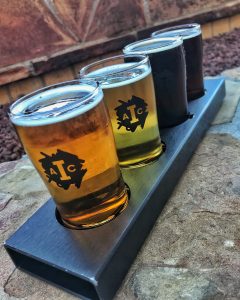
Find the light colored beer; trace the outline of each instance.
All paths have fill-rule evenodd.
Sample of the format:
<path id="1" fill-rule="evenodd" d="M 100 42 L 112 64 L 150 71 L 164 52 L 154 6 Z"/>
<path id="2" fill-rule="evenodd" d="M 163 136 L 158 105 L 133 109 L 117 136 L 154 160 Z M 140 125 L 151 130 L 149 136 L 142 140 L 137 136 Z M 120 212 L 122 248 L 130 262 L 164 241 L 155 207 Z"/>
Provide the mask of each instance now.
<path id="1" fill-rule="evenodd" d="M 88 74 L 87 77 L 91 78 L 95 77 L 100 83 L 104 93 L 104 100 L 108 108 L 115 138 L 120 166 L 125 167 L 132 167 L 146 164 L 156 159 L 162 153 L 163 149 L 161 142 L 158 126 L 154 88 L 150 65 L 137 65 L 135 68 L 135 63 L 127 62 L 105 67 Z M 121 116 L 120 121 L 117 112 L 124 105 L 124 111 Z M 146 117 L 144 123 L 139 124 L 139 119 L 143 113 Z M 129 127 L 123 125 L 123 121 L 128 121 Z M 138 124 L 135 129 L 134 124 Z M 140 100 L 141 106 L 138 105 Z"/>
<path id="2" fill-rule="evenodd" d="M 127 201 L 127 195 L 125 186 L 119 168 L 111 125 L 102 97 L 102 93 L 86 103 L 61 115 L 53 112 L 59 109 L 63 110 L 76 101 L 76 99 L 66 99 L 54 102 L 47 106 L 39 104 L 34 104 L 36 101 L 33 96 L 31 101 L 24 108 L 24 102 L 20 110 L 26 113 L 24 117 L 12 119 L 14 123 L 20 138 L 28 155 L 48 188 L 50 193 L 55 201 L 59 212 L 64 222 L 68 225 L 83 228 L 95 227 L 112 219 L 125 208 Z M 71 176 L 81 165 L 83 176 L 82 181 L 68 186 L 61 186 L 70 180 Z M 45 158 L 50 158 L 57 153 L 57 158 L 52 162 L 50 170 L 47 173 L 43 162 Z M 56 115 L 46 118 L 34 119 L 34 115 L 47 114 L 52 112 Z M 44 97 L 54 98 L 57 93 L 50 90 L 41 96 Z M 60 183 L 50 179 L 56 175 L 60 179 Z M 64 99 L 64 87 L 59 90 L 60 99 L 62 94 Z M 65 157 L 73 159 L 69 164 Z M 79 159 L 76 164 L 74 155 Z M 83 90 L 80 90 L 76 92 L 82 94 Z M 78 89 L 77 85 L 72 88 Z"/>

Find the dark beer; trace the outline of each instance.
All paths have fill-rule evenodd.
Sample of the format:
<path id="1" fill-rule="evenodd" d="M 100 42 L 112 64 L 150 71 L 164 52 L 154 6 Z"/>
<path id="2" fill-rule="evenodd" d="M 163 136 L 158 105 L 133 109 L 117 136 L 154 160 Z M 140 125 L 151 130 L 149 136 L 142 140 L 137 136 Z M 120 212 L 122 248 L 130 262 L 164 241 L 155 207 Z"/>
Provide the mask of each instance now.
<path id="1" fill-rule="evenodd" d="M 152 37 L 172 37 L 181 36 L 183 39 L 183 43 L 185 51 L 186 58 L 187 78 L 187 90 L 188 100 L 193 100 L 200 97 L 204 95 L 203 67 L 202 66 L 203 53 L 202 44 L 202 38 L 201 29 L 199 24 L 187 24 L 183 25 L 172 27 L 157 31 L 152 33 Z"/>
<path id="2" fill-rule="evenodd" d="M 42 178 L 54 200 L 64 223 L 73 228 L 88 228 L 100 225 L 112 219 L 125 208 L 127 201 L 127 194 L 118 163 L 113 134 L 109 117 L 103 101 L 103 95 L 101 89 L 94 83 L 89 84 L 72 81 L 43 89 L 20 99 L 12 105 L 10 117 L 16 128 L 20 138 L 29 157 Z"/>
<path id="3" fill-rule="evenodd" d="M 104 100 L 108 108 L 111 120 L 116 143 L 117 150 L 120 166 L 128 168 L 143 165 L 155 160 L 163 151 L 158 127 L 154 87 L 149 61 L 146 56 L 118 56 L 116 57 L 107 59 L 87 66 L 80 71 L 80 76 L 90 79 L 90 78 L 99 81 L 104 93 Z"/>
<path id="4" fill-rule="evenodd" d="M 156 96 L 156 97 L 159 128 L 164 128 L 174 126 L 180 124 L 188 118 L 188 107 L 186 89 L 186 70 L 185 61 L 182 42 L 182 38 L 157 38 L 155 39 L 151 38 L 130 44 L 123 49 L 124 54 L 148 54 L 151 64 Z"/>

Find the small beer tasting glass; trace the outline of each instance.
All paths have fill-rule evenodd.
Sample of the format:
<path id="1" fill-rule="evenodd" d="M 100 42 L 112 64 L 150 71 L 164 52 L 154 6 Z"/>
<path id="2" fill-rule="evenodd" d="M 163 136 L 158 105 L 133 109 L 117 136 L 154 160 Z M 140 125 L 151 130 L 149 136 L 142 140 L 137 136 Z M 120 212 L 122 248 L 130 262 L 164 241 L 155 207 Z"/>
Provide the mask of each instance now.
<path id="1" fill-rule="evenodd" d="M 103 224 L 116 216 L 126 207 L 128 199 L 127 193 L 120 170 L 117 157 L 112 129 L 108 113 L 103 101 L 103 92 L 96 82 L 82 82 L 76 80 L 58 84 L 41 89 L 18 100 L 10 108 L 10 117 L 18 133 L 26 152 L 43 180 L 55 202 L 63 223 L 70 228 L 90 228 Z"/>
<path id="2" fill-rule="evenodd" d="M 117 150 L 120 166 L 128 168 L 144 165 L 158 158 L 163 151 L 164 148 L 161 142 L 158 126 L 156 107 L 155 95 L 152 77 L 151 68 L 148 57 L 143 55 L 130 55 L 128 56 L 120 55 L 114 57 L 108 58 L 89 65 L 80 70 L 80 78 L 84 78 L 93 79 L 99 82 L 103 90 L 104 96 L 104 100 L 108 108 L 111 120 L 116 143 Z"/>
<path id="3" fill-rule="evenodd" d="M 202 66 L 203 53 L 202 42 L 202 34 L 200 25 L 195 23 L 187 24 L 171 27 L 157 31 L 152 33 L 152 37 L 172 37 L 181 36 L 183 40 L 183 44 L 185 51 L 186 58 L 187 80 L 187 92 L 188 100 L 193 100 L 200 97 L 204 95 L 203 67 Z"/>
<path id="4" fill-rule="evenodd" d="M 159 129 L 177 125 L 188 119 L 188 106 L 186 88 L 186 69 L 184 52 L 183 47 L 183 40 L 179 37 L 174 38 L 151 38 L 135 42 L 126 46 L 122 51 L 126 54 L 144 54 L 148 55 L 151 63 L 154 84 L 155 88 L 157 108 Z"/>

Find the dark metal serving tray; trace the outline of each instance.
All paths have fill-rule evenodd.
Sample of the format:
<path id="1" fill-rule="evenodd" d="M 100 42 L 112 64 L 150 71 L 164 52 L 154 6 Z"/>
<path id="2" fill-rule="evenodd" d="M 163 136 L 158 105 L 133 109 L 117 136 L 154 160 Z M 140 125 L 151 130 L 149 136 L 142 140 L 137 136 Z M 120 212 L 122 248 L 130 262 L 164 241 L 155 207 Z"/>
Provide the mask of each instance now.
<path id="1" fill-rule="evenodd" d="M 60 225 L 55 218 L 55 205 L 51 199 L 45 204 L 5 242 L 5 246 L 16 266 L 63 288 L 83 298 L 92 299 L 112 299 L 140 248 L 163 208 L 175 186 L 184 171 L 189 160 L 219 108 L 225 95 L 224 79 L 219 78 L 205 80 L 206 95 L 189 103 L 189 110 L 195 116 L 182 124 L 173 128 L 162 130 L 161 134 L 163 141 L 167 144 L 167 149 L 157 162 L 141 168 L 123 170 L 124 179 L 131 191 L 131 197 L 128 206 L 124 212 L 114 220 L 98 228 L 87 230 L 70 230 Z"/>

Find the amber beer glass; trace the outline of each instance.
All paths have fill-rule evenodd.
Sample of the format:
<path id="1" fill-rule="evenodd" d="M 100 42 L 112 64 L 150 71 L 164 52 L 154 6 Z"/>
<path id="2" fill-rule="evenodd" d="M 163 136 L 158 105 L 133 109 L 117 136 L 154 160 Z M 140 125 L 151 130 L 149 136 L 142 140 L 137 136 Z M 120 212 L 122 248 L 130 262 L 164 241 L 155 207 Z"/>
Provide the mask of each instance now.
<path id="1" fill-rule="evenodd" d="M 202 66 L 203 55 L 202 38 L 201 28 L 199 24 L 193 23 L 191 24 L 187 24 L 171 27 L 157 31 L 152 33 L 152 37 L 172 37 L 181 36 L 183 40 L 184 49 L 186 58 L 187 80 L 187 92 L 188 100 L 190 101 L 200 97 L 204 95 L 203 67 Z"/>
<path id="2" fill-rule="evenodd" d="M 157 108 L 159 127 L 160 129 L 177 125 L 188 119 L 188 107 L 186 85 L 186 68 L 182 38 L 178 37 L 176 38 L 153 38 L 142 40 L 128 45 L 122 50 L 126 54 L 144 54 L 148 55 L 151 63 L 154 84 L 155 88 Z"/>
<path id="3" fill-rule="evenodd" d="M 104 92 L 104 100 L 108 108 L 111 120 L 115 138 L 120 166 L 128 168 L 144 165 L 153 161 L 160 156 L 163 150 L 158 127 L 154 87 L 151 72 L 151 67 L 147 56 L 139 55 L 127 56 L 121 55 L 105 59 L 89 65 L 80 70 L 80 77 L 84 78 L 93 79 L 99 82 Z"/>
<path id="4" fill-rule="evenodd" d="M 10 117 L 16 129 L 27 154 L 42 178 L 54 200 L 63 222 L 70 228 L 91 228 L 102 224 L 114 218 L 126 207 L 128 198 L 126 190 L 119 167 L 111 124 L 108 113 L 103 101 L 103 93 L 96 82 L 81 82 L 76 80 L 47 87 L 26 96 L 15 102 L 10 108 Z"/>

